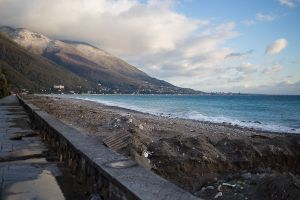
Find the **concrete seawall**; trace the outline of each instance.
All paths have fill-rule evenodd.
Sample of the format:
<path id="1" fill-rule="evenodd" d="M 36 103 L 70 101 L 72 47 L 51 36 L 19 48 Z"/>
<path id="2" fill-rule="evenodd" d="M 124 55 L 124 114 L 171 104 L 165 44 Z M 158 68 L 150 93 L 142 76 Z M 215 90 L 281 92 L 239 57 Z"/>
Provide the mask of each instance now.
<path id="1" fill-rule="evenodd" d="M 42 138 L 55 150 L 61 161 L 65 162 L 83 185 L 88 188 L 90 194 L 98 194 L 101 198 L 105 200 L 109 199 L 114 200 L 133 200 L 137 199 L 146 200 L 193 200 L 200 199 L 162 178 L 150 171 L 148 171 L 134 162 L 114 152 L 106 147 L 99 141 L 87 136 L 72 128 L 18 96 L 19 101 L 24 107 L 30 117 L 32 125 L 40 132 Z"/>

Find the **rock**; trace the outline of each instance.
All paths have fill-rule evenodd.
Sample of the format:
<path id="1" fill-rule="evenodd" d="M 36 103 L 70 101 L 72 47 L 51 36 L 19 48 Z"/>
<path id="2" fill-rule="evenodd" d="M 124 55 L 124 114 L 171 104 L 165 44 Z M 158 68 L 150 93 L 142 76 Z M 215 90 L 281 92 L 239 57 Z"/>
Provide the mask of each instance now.
<path id="1" fill-rule="evenodd" d="M 144 128 L 142 124 L 141 124 L 137 127 L 139 127 L 139 129 L 143 130 Z"/>
<path id="2" fill-rule="evenodd" d="M 207 157 L 203 155 L 202 158 L 204 160 L 208 160 L 208 158 Z"/>
<path id="3" fill-rule="evenodd" d="M 151 153 L 147 151 L 143 151 L 143 153 L 142 153 L 144 157 L 146 157 L 147 158 L 150 154 Z"/>
<path id="4" fill-rule="evenodd" d="M 269 137 L 264 135 L 258 134 L 254 134 L 250 136 L 253 138 L 257 138 L 264 139 L 269 139 Z"/>
<path id="5" fill-rule="evenodd" d="M 190 132 L 195 132 L 195 130 L 190 130 Z"/>
<path id="6" fill-rule="evenodd" d="M 207 186 L 206 189 L 213 190 L 216 188 L 213 186 Z"/>
<path id="7" fill-rule="evenodd" d="M 251 179 L 252 178 L 252 174 L 249 172 L 247 173 L 245 173 L 241 175 L 244 179 Z"/>
<path id="8" fill-rule="evenodd" d="M 89 199 L 90 200 L 102 200 L 102 198 L 97 194 L 92 194 Z"/>
<path id="9" fill-rule="evenodd" d="M 236 187 L 236 184 L 223 183 L 222 186 L 232 187 L 232 188 Z"/>
<path id="10" fill-rule="evenodd" d="M 217 189 L 219 190 L 217 191 L 221 191 L 222 185 L 219 185 Z"/>
<path id="11" fill-rule="evenodd" d="M 222 192 L 218 192 L 215 196 L 214 199 L 216 199 L 223 196 Z"/>
<path id="12" fill-rule="evenodd" d="M 207 190 L 213 190 L 216 188 L 213 186 L 209 186 L 205 187 L 202 187 L 200 191 L 196 192 L 198 193 L 201 193 Z"/>
<path id="13" fill-rule="evenodd" d="M 16 135 L 18 136 L 11 137 L 10 140 L 22 140 L 22 135 Z"/>
<path id="14" fill-rule="evenodd" d="M 298 188 L 300 188 L 300 181 L 296 176 L 289 172 L 289 174 L 292 178 L 294 182 L 294 185 Z"/>
<path id="15" fill-rule="evenodd" d="M 133 121 L 133 119 L 129 118 L 131 119 L 128 119 L 127 123 L 132 123 Z"/>

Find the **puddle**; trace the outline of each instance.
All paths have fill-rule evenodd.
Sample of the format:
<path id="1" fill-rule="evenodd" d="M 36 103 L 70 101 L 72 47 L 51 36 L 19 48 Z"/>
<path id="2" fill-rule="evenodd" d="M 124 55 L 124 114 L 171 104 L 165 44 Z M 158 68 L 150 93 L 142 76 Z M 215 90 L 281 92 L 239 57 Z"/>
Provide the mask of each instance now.
<path id="1" fill-rule="evenodd" d="M 111 161 L 111 162 L 104 163 L 104 166 L 111 168 L 119 169 L 128 168 L 132 167 L 137 165 L 137 163 L 133 161 L 128 159 L 124 159 L 124 160 Z"/>
<path id="2" fill-rule="evenodd" d="M 51 172 L 47 170 L 43 170 L 41 174 L 39 174 L 37 178 L 33 180 L 29 180 L 15 183 L 8 187 L 5 192 L 4 197 L 4 199 L 11 200 L 19 200 L 21 199 L 36 200 L 40 199 L 47 200 L 53 199 L 58 200 L 63 200 L 65 199 L 63 194 L 54 177 Z"/>

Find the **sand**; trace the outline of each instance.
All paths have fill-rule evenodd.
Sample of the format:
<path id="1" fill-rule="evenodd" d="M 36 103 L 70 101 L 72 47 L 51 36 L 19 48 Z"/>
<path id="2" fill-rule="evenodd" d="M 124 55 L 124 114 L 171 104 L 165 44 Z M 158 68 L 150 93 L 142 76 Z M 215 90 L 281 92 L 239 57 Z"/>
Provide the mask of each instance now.
<path id="1" fill-rule="evenodd" d="M 154 172 L 196 195 L 205 199 L 299 199 L 300 195 L 300 134 L 274 133 L 258 131 L 227 124 L 219 124 L 151 115 L 122 108 L 109 106 L 89 101 L 32 95 L 23 96 L 37 106 L 85 134 L 103 141 L 107 146 L 118 152 L 135 160 L 146 168 Z"/>

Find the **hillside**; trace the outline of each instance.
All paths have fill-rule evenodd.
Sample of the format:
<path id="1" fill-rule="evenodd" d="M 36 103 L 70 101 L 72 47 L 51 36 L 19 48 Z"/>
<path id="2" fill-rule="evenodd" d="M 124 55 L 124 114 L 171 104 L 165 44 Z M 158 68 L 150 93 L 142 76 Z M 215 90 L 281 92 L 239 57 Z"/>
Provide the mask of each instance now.
<path id="1" fill-rule="evenodd" d="M 91 87 L 90 83 L 50 61 L 38 55 L 30 53 L 25 49 L 9 39 L 5 36 L 0 33 L 0 68 L 5 70 L 7 73 L 7 78 L 9 81 L 13 90 L 17 91 L 25 89 L 31 92 L 51 92 L 53 85 L 63 84 L 67 90 L 74 90 L 78 91 L 85 90 Z"/>
<path id="2" fill-rule="evenodd" d="M 39 33 L 36 33 L 26 29 L 20 28 L 14 29 L 10 27 L 0 27 L 0 32 L 4 33 L 14 41 L 28 50 L 32 53 L 42 56 L 54 62 L 58 65 L 63 67 L 67 70 L 88 81 L 94 86 L 92 90 L 96 89 L 96 92 L 117 93 L 196 93 L 200 93 L 190 89 L 180 88 L 164 81 L 149 76 L 145 73 L 135 67 L 116 57 L 100 49 L 86 43 L 81 42 L 77 42 L 57 40 L 49 38 Z M 95 89 L 95 86 L 100 87 Z"/>
<path id="3" fill-rule="evenodd" d="M 6 78 L 6 74 L 4 70 L 0 68 L 0 98 L 4 97 L 8 95 L 9 95 L 9 84 Z"/>

